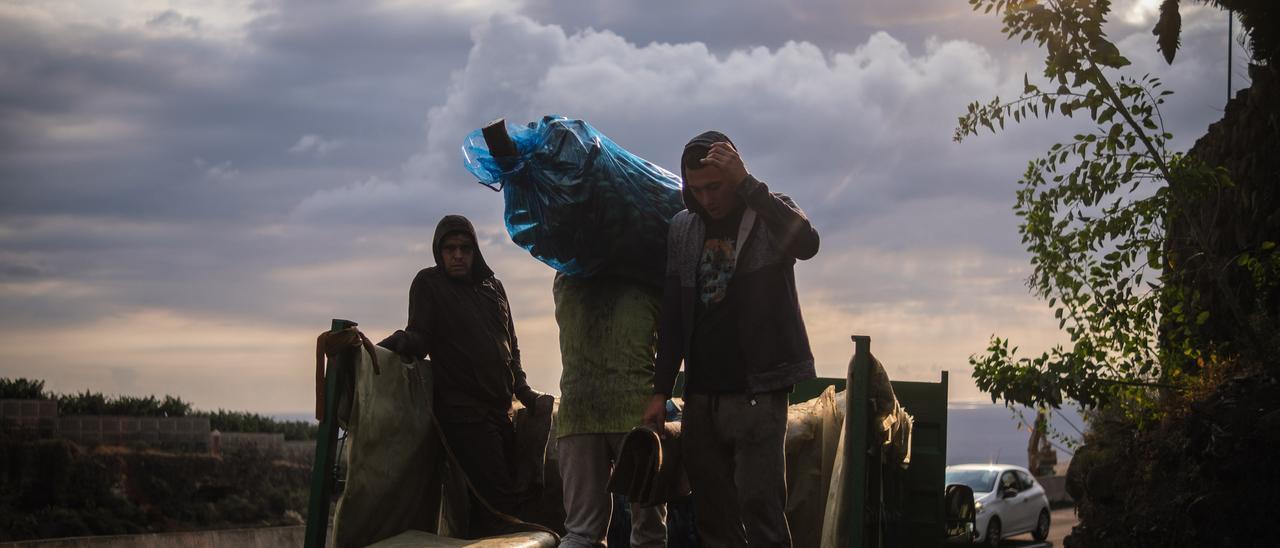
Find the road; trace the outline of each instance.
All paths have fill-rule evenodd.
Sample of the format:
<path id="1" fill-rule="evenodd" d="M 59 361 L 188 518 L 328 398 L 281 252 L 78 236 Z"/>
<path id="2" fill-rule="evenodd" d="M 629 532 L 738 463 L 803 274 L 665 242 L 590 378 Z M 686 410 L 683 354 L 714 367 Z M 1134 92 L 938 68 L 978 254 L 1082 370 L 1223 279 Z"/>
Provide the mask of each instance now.
<path id="1" fill-rule="evenodd" d="M 1029 548 L 1042 547 L 1047 545 L 1057 548 L 1063 546 L 1062 541 L 1077 521 L 1073 508 L 1069 507 L 1051 511 L 1051 522 L 1050 531 L 1045 543 L 1034 541 L 1029 533 L 1011 537 L 1001 544 L 1002 548 Z"/>

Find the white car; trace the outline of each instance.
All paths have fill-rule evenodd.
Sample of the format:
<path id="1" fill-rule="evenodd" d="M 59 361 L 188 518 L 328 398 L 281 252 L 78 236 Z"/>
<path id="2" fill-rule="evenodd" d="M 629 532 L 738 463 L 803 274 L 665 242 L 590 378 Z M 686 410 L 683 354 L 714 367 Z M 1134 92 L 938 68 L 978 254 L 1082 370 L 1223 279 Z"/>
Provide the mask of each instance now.
<path id="1" fill-rule="evenodd" d="M 993 547 L 998 546 L 1001 539 L 1029 531 L 1036 540 L 1043 541 L 1048 535 L 1050 524 L 1049 504 L 1043 488 L 1025 468 L 1013 465 L 997 464 L 967 464 L 947 467 L 945 473 L 945 485 L 960 484 L 972 488 L 975 504 L 977 537 L 975 541 Z"/>

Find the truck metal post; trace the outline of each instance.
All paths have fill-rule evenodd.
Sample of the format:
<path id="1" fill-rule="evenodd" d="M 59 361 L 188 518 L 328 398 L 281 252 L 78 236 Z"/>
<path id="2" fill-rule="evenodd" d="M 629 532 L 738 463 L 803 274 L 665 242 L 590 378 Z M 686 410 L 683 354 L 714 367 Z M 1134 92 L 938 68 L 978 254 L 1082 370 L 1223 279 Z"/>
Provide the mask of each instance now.
<path id="1" fill-rule="evenodd" d="M 325 548 L 327 539 L 331 490 L 333 483 L 332 473 L 336 457 L 337 433 L 338 428 L 337 419 L 338 404 L 344 391 L 343 373 L 354 369 L 358 347 L 352 347 L 343 350 L 329 360 L 325 375 L 325 406 L 323 419 L 319 425 L 317 444 L 313 466 L 304 544 L 305 548 Z M 332 319 L 330 332 L 335 333 L 357 324 L 348 320 Z"/>
<path id="2" fill-rule="evenodd" d="M 844 507 L 847 511 L 844 518 L 849 520 L 847 529 L 850 548 L 864 548 L 866 536 L 867 455 L 869 414 L 869 383 L 871 367 L 870 352 L 870 337 L 854 335 L 855 357 L 848 371 L 846 385 L 851 394 L 846 399 L 844 485 Z"/>

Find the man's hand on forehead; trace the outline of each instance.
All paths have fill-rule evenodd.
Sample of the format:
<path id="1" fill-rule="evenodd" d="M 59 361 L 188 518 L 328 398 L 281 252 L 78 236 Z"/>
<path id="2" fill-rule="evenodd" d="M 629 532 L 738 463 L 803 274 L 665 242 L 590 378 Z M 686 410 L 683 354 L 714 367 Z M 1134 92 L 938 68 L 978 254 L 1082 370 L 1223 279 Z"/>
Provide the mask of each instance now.
<path id="1" fill-rule="evenodd" d="M 709 147 L 708 154 L 700 161 L 704 165 L 713 166 L 719 169 L 729 184 L 736 185 L 742 182 L 749 174 L 738 152 L 730 142 L 716 142 Z"/>

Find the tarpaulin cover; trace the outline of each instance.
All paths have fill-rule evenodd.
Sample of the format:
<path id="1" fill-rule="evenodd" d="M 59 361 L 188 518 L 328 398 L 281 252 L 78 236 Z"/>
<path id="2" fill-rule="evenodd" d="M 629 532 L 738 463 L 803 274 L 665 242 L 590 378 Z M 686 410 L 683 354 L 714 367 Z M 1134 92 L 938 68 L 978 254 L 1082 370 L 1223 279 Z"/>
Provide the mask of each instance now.
<path id="1" fill-rule="evenodd" d="M 446 465 L 447 458 L 430 417 L 433 389 L 430 361 L 420 360 L 405 364 L 396 354 L 382 347 L 374 347 L 382 374 L 374 375 L 369 354 L 359 351 L 354 374 L 354 398 L 349 401 L 350 412 L 345 421 L 347 439 L 343 456 L 347 464 L 346 483 L 333 519 L 332 545 L 340 548 L 362 546 L 392 538 L 379 546 L 555 546 L 555 537 L 545 533 L 521 533 L 477 541 L 458 541 L 429 533 L 458 537 L 467 530 L 466 518 L 470 502 L 461 475 Z M 545 409 L 536 417 L 522 411 L 517 416 L 517 427 L 525 426 L 533 445 L 541 444 L 537 451 L 526 451 L 527 457 L 541 463 L 550 431 L 553 399 L 548 396 Z M 554 517 L 553 525 L 561 525 L 563 514 Z M 543 479 L 528 477 L 526 483 Z M 558 497 L 558 485 L 551 495 Z M 547 480 L 559 481 L 558 475 Z M 548 468 L 555 471 L 554 462 Z"/>
<path id="2" fill-rule="evenodd" d="M 519 155 L 513 158 L 494 158 L 480 129 L 467 136 L 462 147 L 465 167 L 484 185 L 504 193 L 505 223 L 512 241 L 552 268 L 569 276 L 585 277 L 607 272 L 660 287 L 664 270 L 667 226 L 671 218 L 684 208 L 680 177 L 625 150 L 584 121 L 551 114 L 524 126 L 506 126 Z"/>
<path id="3" fill-rule="evenodd" d="M 348 463 L 347 482 L 333 521 L 333 546 L 363 546 L 385 539 L 392 539 L 384 546 L 412 546 L 451 542 L 422 532 L 435 531 L 441 511 L 441 482 L 454 483 L 440 475 L 444 456 L 428 417 L 432 387 L 429 362 L 402 363 L 393 352 L 375 347 L 382 374 L 374 376 L 367 353 L 359 352 L 345 454 Z M 834 541 L 841 471 L 845 393 L 828 389 L 819 398 L 789 406 L 785 445 L 788 480 L 788 514 L 795 546 L 817 546 L 822 532 Z M 528 501 L 521 510 L 521 518 L 558 528 L 564 518 L 554 436 L 546 448 L 546 487 L 536 500 Z M 873 434 L 872 443 L 881 444 L 888 458 L 909 453 L 910 418 L 900 415 L 901 407 L 874 402 L 873 411 L 880 424 L 890 428 Z M 465 487 L 453 483 L 444 487 L 446 503 L 440 533 L 451 535 L 465 527 L 450 523 L 450 519 L 466 515 Z M 542 533 L 528 533 L 511 540 L 522 546 L 552 545 L 555 538 Z M 873 379 L 872 395 L 884 402 L 884 387 Z M 545 433 L 550 425 L 539 425 Z"/>
<path id="4" fill-rule="evenodd" d="M 421 360 L 406 364 L 394 353 L 381 347 L 374 348 L 382 374 L 373 374 L 369 354 L 359 351 L 354 374 L 354 400 L 350 402 L 350 414 L 346 422 L 345 459 L 347 463 L 346 486 L 339 500 L 333 522 L 333 545 L 339 548 L 364 546 L 409 530 L 435 531 L 440 507 L 441 462 L 444 456 L 428 414 L 431 405 L 432 385 L 429 363 Z"/>
<path id="5" fill-rule="evenodd" d="M 786 457 L 787 499 L 786 512 L 791 531 L 793 544 L 797 547 L 818 547 L 823 525 L 825 507 L 843 421 L 843 396 L 838 404 L 834 387 L 828 387 L 818 398 L 791 405 L 788 410 L 787 425 L 784 447 Z"/>

